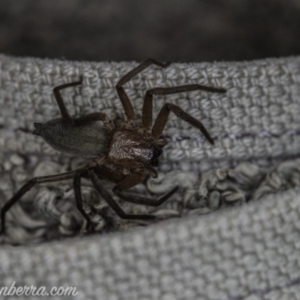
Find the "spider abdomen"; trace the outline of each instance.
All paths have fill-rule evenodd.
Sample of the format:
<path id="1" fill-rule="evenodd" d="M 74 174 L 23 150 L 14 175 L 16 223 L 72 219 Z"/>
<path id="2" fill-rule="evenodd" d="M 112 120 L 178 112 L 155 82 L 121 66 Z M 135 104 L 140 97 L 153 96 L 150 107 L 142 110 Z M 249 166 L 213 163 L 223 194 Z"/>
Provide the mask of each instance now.
<path id="1" fill-rule="evenodd" d="M 108 155 L 108 159 L 116 165 L 131 169 L 138 168 L 144 166 L 157 166 L 158 162 L 158 158 L 162 152 L 161 148 L 155 144 L 153 140 L 147 138 L 140 134 L 135 130 L 120 129 L 114 132 L 111 141 L 109 145 Z"/>
<path id="2" fill-rule="evenodd" d="M 73 155 L 84 157 L 96 157 L 100 156 L 104 154 L 107 148 L 107 134 L 104 128 L 95 123 L 79 126 L 73 125 L 68 122 L 62 119 L 56 119 L 47 122 L 43 124 L 39 123 L 34 123 L 35 129 L 33 132 L 34 134 L 42 136 L 47 143 L 55 149 L 59 151 Z"/>

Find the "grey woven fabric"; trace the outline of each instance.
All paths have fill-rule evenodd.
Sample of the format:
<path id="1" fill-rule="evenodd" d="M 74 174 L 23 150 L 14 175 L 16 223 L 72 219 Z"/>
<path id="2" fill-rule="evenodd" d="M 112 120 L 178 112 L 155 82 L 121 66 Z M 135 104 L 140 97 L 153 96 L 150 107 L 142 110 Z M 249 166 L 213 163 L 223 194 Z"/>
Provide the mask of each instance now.
<path id="1" fill-rule="evenodd" d="M 147 89 L 156 86 L 172 86 L 190 83 L 196 83 L 226 87 L 226 95 L 193 92 L 163 97 L 155 102 L 154 115 L 158 112 L 163 103 L 167 100 L 178 105 L 204 123 L 216 142 L 215 146 L 209 145 L 197 131 L 172 116 L 163 135 L 169 142 L 158 170 L 167 176 L 156 186 L 148 182 L 148 189 L 153 192 L 163 192 L 171 178 L 176 178 L 176 172 L 189 174 L 187 182 L 177 179 L 182 184 L 181 205 L 168 206 L 175 211 L 190 211 L 187 216 L 157 223 L 145 228 L 135 228 L 117 233 L 65 239 L 35 246 L 23 246 L 16 248 L 6 245 L 0 247 L 0 285 L 9 286 L 15 280 L 18 285 L 77 286 L 79 292 L 78 299 L 300 299 L 299 238 L 300 199 L 299 194 L 299 160 L 289 162 L 298 156 L 300 143 L 299 132 L 300 57 L 292 57 L 249 62 L 175 64 L 164 70 L 155 67 L 149 68 L 129 83 L 126 90 L 140 117 L 143 97 Z M 0 114 L 1 178 L 4 182 L 0 188 L 1 206 L 33 172 L 50 172 L 76 165 L 76 159 L 63 156 L 46 145 L 41 139 L 26 132 L 32 130 L 32 122 L 41 122 L 59 116 L 52 92 L 53 86 L 75 80 L 83 73 L 84 79 L 83 87 L 64 91 L 64 97 L 72 116 L 100 110 L 113 117 L 124 117 L 114 86 L 119 78 L 131 69 L 137 63 L 85 63 L 0 56 Z M 216 194 L 224 203 L 236 199 L 258 199 L 240 207 L 228 207 L 203 216 L 203 207 L 190 200 L 196 189 L 196 200 L 216 199 Z M 32 228 L 42 227 L 47 218 L 23 221 L 23 213 L 18 206 L 12 211 L 10 221 L 31 224 Z M 34 198 L 42 200 L 49 197 L 52 202 L 60 191 L 46 187 L 45 198 L 41 187 L 26 199 L 25 204 Z M 24 239 L 25 231 L 15 231 L 14 238 Z M 238 167 L 247 161 L 246 169 Z M 205 171 L 201 183 L 198 176 Z M 224 192 L 220 183 L 227 184 Z M 229 189 L 229 183 L 233 184 L 235 190 Z"/>
<path id="2" fill-rule="evenodd" d="M 247 299 L 299 299 L 300 229 L 300 205 L 299 190 L 270 197 L 261 202 L 254 202 L 247 206 L 199 217 L 184 218 L 178 221 L 168 221 L 146 228 L 113 235 L 66 240 L 38 246 L 13 248 L 5 246 L 0 249 L 1 284 L 10 286 L 15 279 L 17 286 L 30 285 L 45 286 L 49 289 L 53 286 L 77 286 L 79 292 L 78 299 L 197 299 L 230 300 Z"/>
<path id="3" fill-rule="evenodd" d="M 173 143 L 164 152 L 164 156 L 161 161 L 162 169 L 174 169 L 185 164 L 185 169 L 208 170 L 213 166 L 227 165 L 231 162 L 252 159 L 280 159 L 297 154 L 300 141 L 298 130 L 300 111 L 299 104 L 299 78 L 300 58 L 272 59 L 250 62 L 207 64 L 209 63 L 173 64 L 165 70 L 153 67 L 138 75 L 126 85 L 128 94 L 137 112 L 141 117 L 142 101 L 146 90 L 155 86 L 173 86 L 191 83 L 219 86 L 229 89 L 226 94 L 210 94 L 198 91 L 161 97 L 154 101 L 154 112 L 156 116 L 165 100 L 180 105 L 184 110 L 203 122 L 216 142 L 214 147 L 205 141 L 196 129 L 172 116 L 164 133 Z M 85 63 L 48 60 L 13 58 L 0 56 L 1 79 L 0 104 L 2 106 L 0 122 L 4 127 L 1 132 L 1 148 L 7 151 L 20 151 L 25 154 L 32 153 L 44 153 L 58 155 L 56 151 L 47 146 L 37 137 L 7 130 L 19 127 L 26 128 L 33 128 L 33 122 L 42 122 L 60 115 L 53 98 L 52 89 L 56 85 L 77 80 L 80 74 L 84 75 L 84 82 L 81 89 L 67 89 L 63 94 L 69 110 L 73 116 L 100 110 L 113 117 L 123 117 L 123 112 L 114 87 L 118 79 L 137 64 L 131 63 Z"/>

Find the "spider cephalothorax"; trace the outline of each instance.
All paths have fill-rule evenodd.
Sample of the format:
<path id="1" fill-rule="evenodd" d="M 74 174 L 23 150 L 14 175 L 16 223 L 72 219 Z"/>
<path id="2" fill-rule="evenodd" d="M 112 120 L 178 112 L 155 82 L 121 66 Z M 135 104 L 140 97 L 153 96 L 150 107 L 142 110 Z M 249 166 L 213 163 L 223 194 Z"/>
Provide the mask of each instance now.
<path id="1" fill-rule="evenodd" d="M 225 93 L 225 89 L 205 86 L 196 84 L 164 88 L 154 88 L 147 91 L 145 95 L 142 114 L 142 119 L 140 123 L 136 123 L 135 113 L 129 99 L 122 86 L 137 74 L 152 64 L 162 67 L 168 67 L 168 63 L 164 64 L 152 59 L 148 59 L 119 80 L 116 86 L 117 92 L 123 106 L 127 120 L 118 124 L 109 119 L 107 115 L 101 112 L 92 113 L 78 118 L 72 118 L 68 113 L 60 93 L 61 89 L 82 84 L 82 78 L 77 82 L 65 84 L 54 88 L 54 94 L 61 113 L 62 118 L 51 120 L 43 124 L 35 123 L 34 134 L 42 136 L 47 143 L 59 151 L 78 156 L 91 158 L 90 163 L 83 167 L 69 172 L 55 175 L 36 177 L 27 182 L 1 209 L 1 231 L 5 232 L 5 215 L 9 208 L 37 183 L 51 182 L 72 179 L 74 188 L 77 207 L 87 222 L 86 227 L 91 228 L 92 222 L 82 207 L 81 184 L 81 177 L 89 178 L 100 195 L 121 218 L 128 219 L 154 219 L 155 215 L 144 215 L 126 214 L 110 194 L 102 187 L 101 180 L 108 180 L 116 183 L 113 189 L 114 193 L 124 201 L 151 206 L 158 206 L 164 202 L 176 192 L 177 187 L 172 190 L 160 199 L 153 199 L 125 193 L 124 191 L 144 181 L 147 175 L 154 177 L 158 174 L 153 167 L 158 166 L 158 159 L 166 142 L 159 139 L 164 129 L 170 112 L 199 129 L 208 141 L 213 144 L 212 139 L 202 123 L 185 112 L 179 107 L 173 104 L 165 103 L 152 127 L 152 105 L 153 95 L 165 95 L 196 90 L 202 90 L 210 92 Z"/>

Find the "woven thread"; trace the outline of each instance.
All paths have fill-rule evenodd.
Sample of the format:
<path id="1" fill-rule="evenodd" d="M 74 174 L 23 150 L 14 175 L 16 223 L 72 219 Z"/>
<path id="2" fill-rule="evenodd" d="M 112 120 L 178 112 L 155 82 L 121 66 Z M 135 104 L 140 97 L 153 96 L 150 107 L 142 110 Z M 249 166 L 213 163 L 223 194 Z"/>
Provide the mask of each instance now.
<path id="1" fill-rule="evenodd" d="M 254 202 L 250 205 L 204 216 L 187 217 L 178 222 L 164 222 L 150 227 L 118 234 L 66 240 L 24 248 L 0 247 L 0 266 L 1 284 L 9 286 L 15 280 L 17 286 L 25 284 L 50 287 L 64 284 L 77 287 L 79 292 L 78 299 L 204 299 L 213 300 L 276 299 L 298 299 L 300 290 L 299 283 L 300 273 L 299 249 L 300 227 L 299 223 L 300 209 L 299 189 L 283 194 L 279 194 L 265 198 L 263 202 Z"/>
<path id="2" fill-rule="evenodd" d="M 165 69 L 151 67 L 126 84 L 126 90 L 139 117 L 141 116 L 142 103 L 146 90 L 158 86 L 172 86 L 193 83 L 223 87 L 227 89 L 227 94 L 217 94 L 198 91 L 154 98 L 154 115 L 155 117 L 165 101 L 174 103 L 203 122 L 217 143 L 214 147 L 207 143 L 195 128 L 191 128 L 187 123 L 178 120 L 175 116 L 171 116 L 164 133 L 172 142 L 165 151 L 161 163 L 196 162 L 199 168 L 203 170 L 201 162 L 205 160 L 205 170 L 209 170 L 215 161 L 225 160 L 241 161 L 250 159 L 287 157 L 296 155 L 300 144 L 299 127 L 300 109 L 298 103 L 300 88 L 300 60 L 298 57 L 271 59 L 261 61 L 237 63 L 215 63 L 173 64 Z M 76 116 L 96 111 L 102 111 L 113 117 L 125 117 L 114 87 L 117 80 L 138 64 L 134 63 L 70 63 L 65 61 L 16 58 L 0 56 L 0 104 L 3 108 L 0 118 L 0 122 L 4 127 L 1 131 L 0 147 L 6 151 L 29 153 L 40 153 L 60 155 L 38 138 L 27 134 L 13 131 L 17 128 L 33 129 L 33 122 L 42 122 L 60 115 L 52 93 L 53 87 L 63 83 L 74 81 L 82 74 L 84 78 L 83 86 L 79 88 L 69 88 L 62 93 L 70 113 Z"/>
<path id="3" fill-rule="evenodd" d="M 172 116 L 163 135 L 170 141 L 161 160 L 159 179 L 137 187 L 139 193 L 162 193 L 176 183 L 181 186 L 181 192 L 163 207 L 152 211 L 144 207 L 124 207 L 135 212 L 188 216 L 181 219 L 175 218 L 152 226 L 123 232 L 133 224 L 122 222 L 101 202 L 88 182 L 82 182 L 87 211 L 93 205 L 96 211 L 95 217 L 99 232 L 122 231 L 111 235 L 104 234 L 17 248 L 2 245 L 0 249 L 0 285 L 10 286 L 14 280 L 17 285 L 55 286 L 76 285 L 79 291 L 78 299 L 206 299 L 211 300 L 300 299 L 299 234 L 300 201 L 299 196 L 300 177 L 299 148 L 299 127 L 300 57 L 291 57 L 250 62 L 230 63 L 173 64 L 167 69 L 149 68 L 126 85 L 126 90 L 139 116 L 141 115 L 142 100 L 146 90 L 155 86 L 173 86 L 190 83 L 196 83 L 225 87 L 228 92 L 224 95 L 195 92 L 165 97 L 155 101 L 154 115 L 165 101 L 174 103 L 203 122 L 216 141 L 215 147 L 210 146 L 197 131 Z M 119 78 L 128 72 L 137 63 L 85 63 L 0 56 L 0 143 L 1 175 L 0 198 L 1 205 L 30 177 L 72 169 L 83 161 L 63 156 L 46 145 L 43 140 L 23 131 L 31 131 L 33 122 L 42 122 L 60 115 L 52 94 L 53 86 L 75 80 L 83 73 L 84 79 L 83 87 L 64 91 L 63 95 L 71 114 L 76 116 L 100 110 L 113 117 L 124 117 L 114 86 Z M 82 224 L 82 218 L 74 207 L 74 198 L 70 183 L 40 186 L 22 198 L 22 207 L 17 204 L 8 216 L 8 236 L 1 237 L 0 244 L 13 243 L 30 244 L 74 234 Z M 111 228 L 107 228 L 106 216 L 110 217 Z M 198 173 L 203 173 L 201 181 Z"/>

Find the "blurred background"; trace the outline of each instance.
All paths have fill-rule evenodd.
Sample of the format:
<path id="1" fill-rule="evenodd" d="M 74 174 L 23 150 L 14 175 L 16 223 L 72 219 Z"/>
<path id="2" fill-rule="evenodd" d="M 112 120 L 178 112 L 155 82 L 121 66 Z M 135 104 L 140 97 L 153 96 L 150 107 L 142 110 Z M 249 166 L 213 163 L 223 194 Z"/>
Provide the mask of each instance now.
<path id="1" fill-rule="evenodd" d="M 136 60 L 140 61 L 150 57 L 165 60 L 186 62 L 193 61 L 248 60 L 269 57 L 296 55 L 300 54 L 300 0 L 164 0 L 157 1 L 143 0 L 62 0 L 58 1 L 40 0 L 0 0 L 0 53 L 21 56 L 28 56 L 74 60 L 111 61 Z"/>

